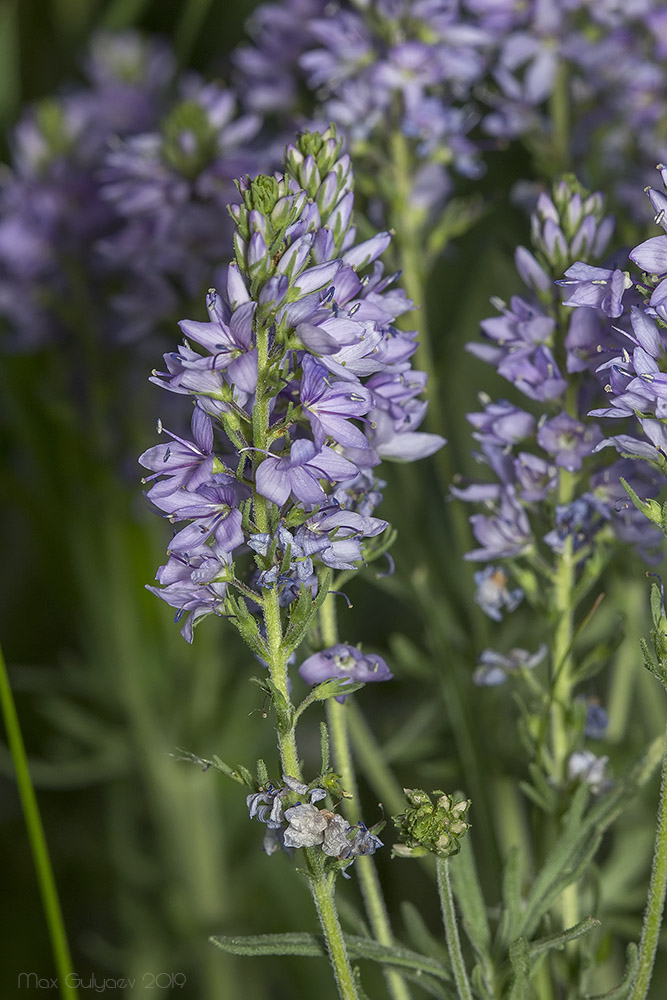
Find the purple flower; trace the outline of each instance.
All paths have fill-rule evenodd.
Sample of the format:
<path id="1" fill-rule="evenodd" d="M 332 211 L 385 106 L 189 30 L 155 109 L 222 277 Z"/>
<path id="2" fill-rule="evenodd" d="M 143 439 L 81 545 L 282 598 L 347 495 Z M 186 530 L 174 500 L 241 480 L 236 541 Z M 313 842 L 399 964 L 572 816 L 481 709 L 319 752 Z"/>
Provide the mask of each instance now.
<path id="1" fill-rule="evenodd" d="M 318 449 L 314 443 L 305 439 L 299 439 L 291 446 L 289 454 L 281 457 L 271 455 L 259 465 L 256 475 L 256 487 L 258 492 L 279 506 L 283 505 L 291 495 L 304 504 L 315 505 L 326 501 L 327 495 L 321 485 L 320 480 L 336 482 L 353 477 L 357 471 L 356 466 L 328 446 L 324 446 Z"/>
<path id="2" fill-rule="evenodd" d="M 633 285 L 629 274 L 618 269 L 613 270 L 597 267 L 578 261 L 565 271 L 566 278 L 556 283 L 568 289 L 568 297 L 562 304 L 570 306 L 586 306 L 602 310 L 608 317 L 615 318 L 621 316 L 623 309 L 623 293 Z"/>
<path id="3" fill-rule="evenodd" d="M 173 521 L 193 519 L 189 525 L 174 535 L 169 546 L 169 551 L 187 554 L 189 550 L 197 548 L 213 535 L 221 548 L 230 553 L 244 543 L 244 536 L 241 526 L 241 511 L 236 508 L 237 496 L 234 488 L 230 485 L 211 482 L 192 491 L 181 489 L 165 494 L 160 490 L 155 496 L 151 490 L 148 494 L 149 499 Z"/>
<path id="4" fill-rule="evenodd" d="M 510 485 L 500 491 L 499 502 L 495 504 L 492 515 L 472 515 L 470 520 L 475 538 L 481 547 L 465 554 L 465 559 L 473 561 L 491 561 L 496 559 L 509 558 L 522 554 L 531 547 L 533 541 L 529 521 L 525 510 L 518 500 L 515 489 Z"/>
<path id="5" fill-rule="evenodd" d="M 553 456 L 555 464 L 571 472 L 576 472 L 581 468 L 583 459 L 592 453 L 595 447 L 602 439 L 602 433 L 596 424 L 591 424 L 587 426 L 564 412 L 555 417 L 541 422 L 537 434 L 537 442 L 547 453 Z"/>
<path id="6" fill-rule="evenodd" d="M 313 686 L 332 678 L 344 678 L 352 682 L 368 683 L 389 680 L 393 677 L 382 657 L 372 654 L 363 654 L 359 648 L 345 644 L 337 645 L 311 655 L 300 666 L 299 673 L 304 681 Z M 347 696 L 340 696 L 335 699 L 340 702 L 344 702 Z"/>
<path id="7" fill-rule="evenodd" d="M 603 739 L 605 735 L 609 720 L 607 713 L 597 700 L 593 699 L 587 703 L 584 731 L 584 736 L 589 739 Z"/>
<path id="8" fill-rule="evenodd" d="M 170 605 L 178 609 L 174 620 L 180 621 L 187 612 L 181 631 L 186 641 L 192 644 L 194 629 L 201 619 L 211 614 L 224 614 L 224 604 L 230 576 L 229 552 L 214 539 L 212 544 L 201 545 L 187 553 L 171 552 L 167 563 L 158 570 L 156 578 L 161 587 L 147 586 L 148 590 Z"/>
<path id="9" fill-rule="evenodd" d="M 524 593 L 520 587 L 510 590 L 508 586 L 509 578 L 501 567 L 490 565 L 481 570 L 474 573 L 474 579 L 476 586 L 475 600 L 485 613 L 495 621 L 501 621 L 503 610 L 509 613 L 516 609 L 523 599 Z"/>
<path id="10" fill-rule="evenodd" d="M 574 551 L 578 550 L 591 542 L 603 525 L 607 512 L 592 493 L 586 493 L 570 503 L 557 506 L 555 510 L 555 528 L 544 536 L 544 541 L 555 553 L 564 553 L 567 539 L 572 538 Z"/>
<path id="11" fill-rule="evenodd" d="M 610 783 L 606 775 L 607 764 L 609 760 L 608 756 L 598 757 L 589 750 L 580 750 L 571 754 L 567 763 L 567 775 L 569 781 L 579 781 L 589 785 L 594 795 L 600 794 Z"/>
<path id="12" fill-rule="evenodd" d="M 309 556 L 317 555 L 324 565 L 337 569 L 355 569 L 355 564 L 363 559 L 361 541 L 365 538 L 374 537 L 382 533 L 388 526 L 387 522 L 377 518 L 362 515 L 351 510 L 337 510 L 327 513 L 323 512 L 305 522 L 296 532 L 296 538 L 303 552 Z"/>
<path id="13" fill-rule="evenodd" d="M 497 686 L 505 682 L 508 677 L 521 671 L 533 669 L 544 659 L 548 647 L 543 643 L 533 655 L 526 650 L 517 648 L 512 649 L 506 656 L 490 649 L 484 650 L 478 658 L 478 666 L 473 675 L 473 682 L 479 686 Z"/>
<path id="14" fill-rule="evenodd" d="M 432 453 L 444 440 L 416 432 L 427 405 L 417 398 L 425 385 L 424 373 L 411 373 L 409 360 L 416 347 L 414 332 L 398 331 L 393 322 L 412 305 L 377 259 L 390 242 L 387 231 L 355 245 L 352 212 L 351 163 L 332 127 L 322 134 L 304 133 L 286 151 L 287 174 L 244 176 L 237 182 L 241 202 L 233 206 L 235 262 L 223 274 L 223 292 L 208 291 L 209 321 L 184 320 L 180 327 L 187 338 L 177 352 L 165 355 L 165 372 L 154 372 L 151 380 L 175 393 L 194 397 L 193 442 L 173 436 L 175 444 L 147 449 L 141 460 L 151 470 L 149 498 L 171 521 L 189 522 L 173 537 L 168 550 L 184 566 L 195 552 L 206 563 L 206 549 L 215 547 L 240 563 L 227 570 L 223 581 L 248 595 L 248 586 L 257 588 L 252 615 L 262 612 L 268 592 L 275 592 L 289 622 L 295 600 L 305 593 L 318 594 L 317 565 L 352 571 L 361 564 L 388 523 L 372 516 L 384 485 L 371 471 L 383 454 L 405 460 Z M 349 656 L 352 671 L 377 680 L 389 673 L 382 660 L 365 658 L 357 651 Z M 254 565 L 243 567 L 247 549 L 254 553 Z M 214 450 L 219 438 L 223 455 Z"/>
<path id="15" fill-rule="evenodd" d="M 476 430 L 474 437 L 478 440 L 483 441 L 503 447 L 509 444 L 514 444 L 523 439 L 533 435 L 535 427 L 535 418 L 529 414 L 505 400 L 501 400 L 497 403 L 485 401 L 485 410 L 481 413 L 470 413 L 466 415 L 468 420 Z"/>
<path id="16" fill-rule="evenodd" d="M 328 370 L 313 357 L 305 355 L 302 362 L 303 376 L 300 388 L 300 400 L 311 424 L 315 446 L 322 447 L 327 436 L 344 447 L 361 448 L 369 448 L 369 443 L 362 431 L 348 421 L 352 418 L 359 417 L 368 412 L 372 398 L 369 389 L 359 383 L 355 385 L 347 381 L 328 381 Z"/>
<path id="17" fill-rule="evenodd" d="M 194 441 L 191 442 L 165 430 L 174 443 L 153 446 L 144 452 L 138 460 L 144 467 L 152 471 L 153 475 L 142 478 L 143 483 L 151 482 L 161 476 L 167 477 L 154 485 L 151 490 L 151 498 L 174 492 L 182 487 L 193 491 L 210 480 L 214 463 L 213 449 L 214 439 L 211 418 L 200 406 L 195 406 L 192 417 L 192 429 Z M 164 431 L 160 422 L 159 431 Z"/>
<path id="18" fill-rule="evenodd" d="M 667 236 L 657 236 L 649 239 L 633 249 L 629 255 L 630 259 L 646 273 L 659 276 L 663 278 L 653 290 L 650 300 L 650 305 L 654 308 L 667 302 L 667 281 L 665 277 L 667 273 Z"/>
<path id="19" fill-rule="evenodd" d="M 329 819 L 325 811 L 321 811 L 311 804 L 300 804 L 287 809 L 284 815 L 289 824 L 284 834 L 284 846 L 294 848 L 318 846 L 324 842 L 324 833 L 329 824 Z"/>

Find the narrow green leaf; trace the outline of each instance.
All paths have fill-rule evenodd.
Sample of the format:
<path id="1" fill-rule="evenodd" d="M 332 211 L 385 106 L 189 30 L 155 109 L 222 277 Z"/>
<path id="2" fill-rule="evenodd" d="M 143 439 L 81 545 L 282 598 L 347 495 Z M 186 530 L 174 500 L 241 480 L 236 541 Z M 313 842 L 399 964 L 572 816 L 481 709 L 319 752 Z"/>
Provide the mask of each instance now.
<path id="1" fill-rule="evenodd" d="M 552 811 L 552 803 L 544 798 L 534 787 L 527 782 L 520 780 L 519 785 L 521 792 L 543 812 L 550 814 Z"/>
<path id="2" fill-rule="evenodd" d="M 520 854 L 518 846 L 513 846 L 508 855 L 503 869 L 502 895 L 505 913 L 503 914 L 506 924 L 503 937 L 506 941 L 514 937 L 521 919 L 522 909 L 520 865 Z"/>
<path id="3" fill-rule="evenodd" d="M 289 622 L 283 640 L 285 650 L 290 654 L 295 651 L 305 638 L 313 623 L 316 614 L 316 610 L 310 589 L 302 584 L 297 599 L 292 605 L 289 612 Z"/>
<path id="4" fill-rule="evenodd" d="M 442 213 L 438 224 L 431 230 L 427 242 L 427 256 L 432 259 L 440 255 L 447 244 L 453 239 L 463 234 L 472 227 L 482 214 L 484 207 L 482 199 L 476 196 L 461 197 L 451 200 Z"/>
<path id="5" fill-rule="evenodd" d="M 268 660 L 269 652 L 266 642 L 260 634 L 258 621 L 250 612 L 244 599 L 228 593 L 225 602 L 225 610 L 244 641 L 255 654 L 264 661 Z"/>
<path id="6" fill-rule="evenodd" d="M 295 722 L 307 708 L 316 702 L 322 702 L 343 695 L 347 695 L 364 687 L 364 683 L 350 683 L 346 678 L 330 678 L 316 686 L 305 699 L 301 702 L 296 711 L 294 718 Z"/>
<path id="7" fill-rule="evenodd" d="M 472 844 L 472 836 L 470 835 L 463 840 L 460 854 L 451 860 L 450 867 L 453 891 L 459 907 L 467 934 L 473 946 L 483 951 L 487 951 L 491 943 L 491 935 L 487 917 L 487 910 L 478 877 Z"/>
<path id="8" fill-rule="evenodd" d="M 567 943 L 576 939 L 587 933 L 594 928 L 600 925 L 600 921 L 590 915 L 573 926 L 555 934 L 532 941 L 529 946 L 529 950 L 531 959 L 545 952 L 555 949 L 563 949 Z"/>
<path id="9" fill-rule="evenodd" d="M 626 950 L 626 967 L 624 973 L 623 978 L 619 984 L 605 994 L 590 995 L 586 995 L 585 1000 L 625 1000 L 630 994 L 638 965 L 638 947 L 634 942 L 629 944 Z"/>
<path id="10" fill-rule="evenodd" d="M 589 834 L 589 841 L 582 840 L 571 850 L 565 862 L 560 856 L 560 852 L 555 852 L 551 862 L 548 860 L 545 868 L 551 877 L 550 881 L 540 882 L 538 890 L 529 894 L 524 915 L 520 927 L 521 931 L 528 935 L 532 934 L 542 918 L 567 886 L 577 881 L 584 873 L 598 850 L 602 834 Z"/>
<path id="11" fill-rule="evenodd" d="M 6 0 L 0 7 L 0 123 L 4 127 L 14 114 L 20 102 L 21 96 L 21 75 L 19 69 L 19 13 L 18 0 Z"/>
<path id="12" fill-rule="evenodd" d="M 256 789 L 256 783 L 248 769 L 241 765 L 237 765 L 233 768 L 222 761 L 217 755 L 213 755 L 212 762 L 215 768 L 233 780 L 241 784 L 244 784 L 253 789 Z"/>
<path id="13" fill-rule="evenodd" d="M 572 881 L 579 857 L 582 839 L 581 832 L 584 827 L 583 813 L 590 794 L 589 788 L 582 783 L 575 792 L 568 811 L 563 821 L 562 834 L 554 846 L 537 876 L 526 899 L 526 904 L 519 923 L 518 932 L 529 936 L 543 914 L 562 889 Z M 587 833 L 584 844 L 591 834 Z"/>
<path id="14" fill-rule="evenodd" d="M 330 768 L 330 745 L 329 732 L 325 721 L 320 721 L 320 736 L 321 758 L 321 774 L 326 774 Z"/>
<path id="15" fill-rule="evenodd" d="M 410 941 L 414 948 L 442 963 L 445 968 L 449 965 L 449 958 L 446 946 L 430 932 L 420 912 L 414 904 L 409 901 L 403 901 L 400 905 L 402 918 Z"/>
<path id="16" fill-rule="evenodd" d="M 213 936 L 208 939 L 217 947 L 224 951 L 243 956 L 292 955 L 302 957 L 313 957 L 326 956 L 326 949 L 322 938 L 313 934 L 297 932 L 248 936 Z"/>
<path id="17" fill-rule="evenodd" d="M 101 23 L 106 30 L 117 31 L 127 27 L 137 22 L 151 2 L 151 0 L 113 0 L 105 11 Z"/>
<path id="18" fill-rule="evenodd" d="M 446 987 L 440 982 L 432 977 L 423 973 L 419 970 L 415 972 L 403 969 L 401 973 L 402 978 L 414 984 L 430 996 L 437 998 L 437 1000 L 456 1000 L 455 993 Z"/>
<path id="19" fill-rule="evenodd" d="M 274 955 L 291 955 L 303 957 L 315 957 L 326 956 L 326 949 L 322 937 L 312 934 L 295 932 L 288 933 L 238 937 L 234 936 L 215 936 L 208 940 L 223 950 L 234 954 L 251 956 Z M 397 945 L 384 946 L 371 939 L 350 935 L 344 935 L 349 955 L 351 960 L 366 959 L 387 965 L 415 970 L 442 980 L 448 980 L 448 973 L 439 962 Z"/>
<path id="20" fill-rule="evenodd" d="M 565 887 L 578 879 L 585 870 L 595 853 L 605 831 L 628 804 L 629 800 L 648 779 L 658 766 L 662 758 L 663 740 L 660 736 L 650 744 L 645 754 L 634 763 L 625 777 L 595 803 L 585 816 L 584 811 L 590 792 L 583 784 L 577 789 L 563 824 L 563 832 L 538 875 L 526 900 L 526 906 L 518 932 L 528 935 L 532 933 L 542 917 Z"/>

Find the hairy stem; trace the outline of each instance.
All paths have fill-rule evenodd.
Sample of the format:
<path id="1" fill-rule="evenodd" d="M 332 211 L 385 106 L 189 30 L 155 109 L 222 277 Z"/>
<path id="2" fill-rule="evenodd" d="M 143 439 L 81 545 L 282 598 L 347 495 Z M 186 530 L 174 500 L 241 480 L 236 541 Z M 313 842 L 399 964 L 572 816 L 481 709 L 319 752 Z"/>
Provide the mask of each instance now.
<path id="1" fill-rule="evenodd" d="M 333 750 L 335 768 L 341 777 L 343 785 L 353 797 L 344 801 L 343 810 L 348 821 L 353 824 L 361 820 L 358 802 L 358 792 L 348 730 L 349 703 L 341 704 L 330 698 L 326 705 L 328 727 Z M 371 856 L 361 856 L 356 861 L 366 911 L 376 940 L 383 945 L 393 946 L 393 935 L 375 864 Z M 323 643 L 328 647 L 338 642 L 335 601 L 334 595 L 329 595 L 320 610 L 320 624 Z M 404 980 L 396 970 L 386 968 L 384 972 L 391 1000 L 410 1000 L 410 994 Z"/>
<path id="2" fill-rule="evenodd" d="M 473 996 L 468 978 L 461 947 L 451 885 L 449 867 L 449 860 L 445 858 L 437 858 L 437 876 L 440 901 L 445 933 L 459 1000 L 473 1000 Z"/>
<path id="3" fill-rule="evenodd" d="M 651 876 L 639 948 L 639 963 L 629 1000 L 644 1000 L 648 995 L 659 938 L 667 888 L 667 733 L 666 731 L 657 822 L 657 827 Z"/>

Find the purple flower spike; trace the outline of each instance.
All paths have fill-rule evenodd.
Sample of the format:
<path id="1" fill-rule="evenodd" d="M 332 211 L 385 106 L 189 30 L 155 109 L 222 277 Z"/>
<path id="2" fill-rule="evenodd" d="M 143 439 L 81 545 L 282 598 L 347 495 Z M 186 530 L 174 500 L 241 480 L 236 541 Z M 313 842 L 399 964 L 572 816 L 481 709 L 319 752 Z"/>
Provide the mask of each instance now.
<path id="1" fill-rule="evenodd" d="M 509 580 L 507 575 L 501 567 L 490 565 L 474 574 L 474 580 L 477 586 L 475 599 L 484 612 L 495 621 L 502 621 L 502 611 L 513 612 L 525 596 L 521 587 L 510 590 L 508 586 Z"/>
<path id="2" fill-rule="evenodd" d="M 390 680 L 393 676 L 383 659 L 377 655 L 363 654 L 359 648 L 346 644 L 339 644 L 312 655 L 303 662 L 299 669 L 299 674 L 305 682 L 313 686 L 332 678 L 346 678 L 351 682 L 367 683 Z M 342 703 L 348 696 L 340 696 L 335 699 Z"/>

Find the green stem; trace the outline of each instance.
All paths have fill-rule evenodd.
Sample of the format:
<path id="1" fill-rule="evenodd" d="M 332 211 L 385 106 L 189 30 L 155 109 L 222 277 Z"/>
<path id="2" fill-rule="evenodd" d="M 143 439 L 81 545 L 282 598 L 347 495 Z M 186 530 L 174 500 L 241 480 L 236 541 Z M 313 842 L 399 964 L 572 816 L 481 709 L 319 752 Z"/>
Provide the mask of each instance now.
<path id="1" fill-rule="evenodd" d="M 565 543 L 564 550 L 558 561 L 553 588 L 554 607 L 557 617 L 554 633 L 552 653 L 553 671 L 551 698 L 551 722 L 553 765 L 553 776 L 559 783 L 564 780 L 567 757 L 570 749 L 570 738 L 568 722 L 568 716 L 571 700 L 573 661 L 571 650 L 574 632 L 572 593 L 575 581 L 575 569 L 573 560 L 572 539 L 568 538 Z"/>
<path id="2" fill-rule="evenodd" d="M 391 138 L 391 148 L 393 169 L 395 202 L 392 207 L 392 222 L 395 229 L 402 273 L 402 283 L 409 298 L 413 300 L 417 309 L 410 317 L 410 324 L 416 326 L 419 334 L 415 356 L 416 368 L 427 372 L 434 411 L 438 408 L 438 382 L 423 302 L 427 278 L 422 235 L 422 230 L 410 201 L 413 166 L 407 139 L 400 130 L 395 130 Z M 432 421 L 438 426 L 443 426 L 433 413 Z"/>
<path id="3" fill-rule="evenodd" d="M 358 1000 L 357 990 L 334 900 L 334 875 L 325 870 L 323 852 L 318 848 L 307 848 L 306 853 L 310 887 L 324 935 L 336 982 L 341 1000 Z M 294 715 L 289 688 L 287 660 L 278 591 L 274 588 L 266 590 L 262 605 L 268 651 L 267 662 L 270 678 L 283 700 L 292 719 Z M 253 411 L 253 442 L 256 449 L 266 450 L 268 439 L 270 391 L 269 379 L 268 330 L 260 327 L 256 332 L 258 359 L 258 376 L 255 405 Z M 279 715 L 277 727 L 278 743 L 283 773 L 300 780 L 302 776 L 294 723 Z M 264 533 L 270 529 L 269 506 L 268 500 L 254 492 L 253 509 L 256 527 Z M 253 465 L 255 469 L 264 456 L 261 451 L 253 451 Z"/>
<path id="4" fill-rule="evenodd" d="M 79 996 L 76 987 L 70 984 L 75 977 L 56 885 L 43 826 L 34 789 L 30 775 L 24 743 L 3 655 L 0 647 L 0 700 L 7 738 L 16 771 L 17 783 L 35 867 L 57 972 L 61 996 L 72 999 Z"/>
<path id="5" fill-rule="evenodd" d="M 559 174 L 567 170 L 570 162 L 570 109 L 568 69 L 567 64 L 561 60 L 556 76 L 555 82 L 549 102 L 552 140 L 551 176 Z"/>
<path id="6" fill-rule="evenodd" d="M 351 702 L 346 713 L 349 732 L 355 755 L 371 788 L 390 813 L 397 814 L 405 810 L 405 798 L 401 786 L 388 766 L 382 752 L 368 724 L 356 703 Z"/>
<path id="7" fill-rule="evenodd" d="M 553 586 L 553 604 L 557 617 L 554 633 L 552 652 L 553 673 L 551 693 L 551 734 L 552 776 L 558 785 L 565 780 L 568 757 L 571 749 L 569 718 L 572 701 L 574 659 L 572 650 L 574 637 L 574 611 L 573 592 L 576 580 L 576 570 L 573 547 L 573 540 L 570 536 L 565 540 L 564 549 L 558 560 Z M 579 918 L 578 886 L 574 882 L 565 888 L 560 898 L 560 908 L 563 927 L 575 926 Z M 562 469 L 559 476 L 558 502 L 564 505 L 570 503 L 575 495 L 577 477 Z"/>
<path id="8" fill-rule="evenodd" d="M 437 880 L 442 914 L 448 948 L 454 974 L 459 1000 L 473 1000 L 473 996 L 468 978 L 461 948 L 450 878 L 449 867 L 449 860 L 445 858 L 437 858 Z"/>
<path id="9" fill-rule="evenodd" d="M 341 1000 L 358 1000 L 358 994 L 334 900 L 333 874 L 327 874 L 324 870 L 324 854 L 319 848 L 308 848 L 306 851 L 310 876 L 310 884 L 313 897 L 324 934 L 330 959 Z"/>
<path id="10" fill-rule="evenodd" d="M 357 1000 L 357 991 L 335 905 L 333 876 L 325 871 L 323 852 L 318 848 L 308 848 L 306 852 L 308 863 L 309 883 L 326 942 L 341 1000 Z M 284 699 L 287 705 L 291 706 L 288 684 L 287 655 L 284 649 L 278 592 L 274 589 L 266 592 L 263 604 L 263 609 L 269 652 L 268 663 L 271 680 Z M 279 718 L 277 727 L 278 743 L 283 773 L 302 781 L 302 776 L 294 726 L 285 727 Z"/>
<path id="11" fill-rule="evenodd" d="M 187 0 L 175 29 L 175 48 L 180 66 L 186 66 L 192 54 L 193 49 L 211 6 L 212 0 Z"/>
<path id="12" fill-rule="evenodd" d="M 658 943 L 667 889 L 667 733 L 666 731 L 656 836 L 652 870 L 639 949 L 639 963 L 629 1000 L 644 1000 L 648 995 Z"/>
<path id="13" fill-rule="evenodd" d="M 343 785 L 353 797 L 344 801 L 343 810 L 348 821 L 353 824 L 358 823 L 361 818 L 358 802 L 358 792 L 348 730 L 349 703 L 341 704 L 330 698 L 326 704 L 328 728 L 333 749 L 335 767 L 342 780 Z M 375 938 L 381 944 L 391 947 L 394 943 L 393 934 L 375 865 L 371 856 L 361 856 L 356 861 L 365 907 Z M 335 645 L 338 640 L 335 600 L 335 595 L 329 595 L 320 609 L 320 624 L 323 643 L 327 646 Z M 392 1000 L 410 1000 L 410 994 L 404 980 L 396 970 L 386 969 L 384 973 Z"/>

